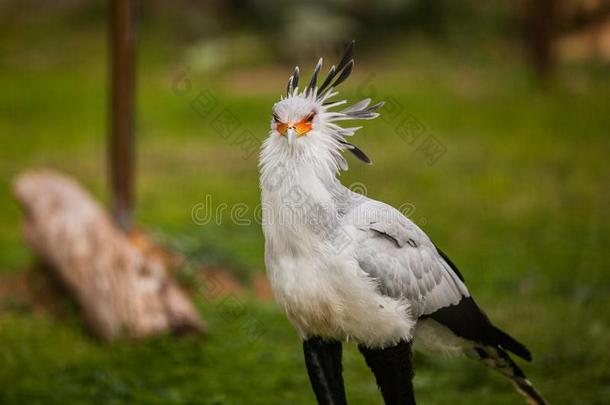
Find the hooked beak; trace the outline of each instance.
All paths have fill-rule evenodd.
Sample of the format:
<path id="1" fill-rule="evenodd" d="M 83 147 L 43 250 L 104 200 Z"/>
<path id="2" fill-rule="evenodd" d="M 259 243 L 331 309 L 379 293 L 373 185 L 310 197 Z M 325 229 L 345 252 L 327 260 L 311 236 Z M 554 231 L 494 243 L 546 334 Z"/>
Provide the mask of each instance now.
<path id="1" fill-rule="evenodd" d="M 293 145 L 296 141 L 297 137 L 297 133 L 293 127 L 289 127 L 287 130 L 286 135 L 287 140 L 289 145 Z"/>

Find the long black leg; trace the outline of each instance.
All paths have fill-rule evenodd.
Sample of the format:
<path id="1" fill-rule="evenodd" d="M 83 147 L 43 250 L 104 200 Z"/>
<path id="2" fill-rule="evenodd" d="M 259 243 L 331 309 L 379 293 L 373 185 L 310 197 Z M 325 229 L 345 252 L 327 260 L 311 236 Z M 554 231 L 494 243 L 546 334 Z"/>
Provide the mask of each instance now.
<path id="1" fill-rule="evenodd" d="M 360 345 L 359 348 L 365 359 L 367 364 L 374 374 L 378 385 L 380 389 L 386 405 L 416 405 L 412 382 L 413 372 L 411 350 L 411 345 L 408 341 L 403 341 L 394 346 L 383 349 L 371 349 Z"/>
<path id="2" fill-rule="evenodd" d="M 304 341 L 303 346 L 306 364 L 309 377 L 319 405 L 347 405 L 346 400 L 343 381 L 341 360 L 342 354 L 342 347 L 340 342 L 334 341 L 328 341 L 317 337 L 313 337 Z"/>

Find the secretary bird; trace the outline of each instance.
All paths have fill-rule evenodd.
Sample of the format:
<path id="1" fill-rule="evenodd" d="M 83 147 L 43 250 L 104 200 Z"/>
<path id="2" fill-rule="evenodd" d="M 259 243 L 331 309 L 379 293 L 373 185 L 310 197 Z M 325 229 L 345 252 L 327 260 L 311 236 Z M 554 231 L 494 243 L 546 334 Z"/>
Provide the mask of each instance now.
<path id="1" fill-rule="evenodd" d="M 463 354 L 476 359 L 507 377 L 531 404 L 547 404 L 508 353 L 530 361 L 532 356 L 525 346 L 493 325 L 471 296 L 458 269 L 418 226 L 391 206 L 356 193 L 343 186 L 337 178 L 339 172 L 348 168 L 342 152 L 349 151 L 364 163 L 372 163 L 365 153 L 346 140 L 361 127 L 341 127 L 336 122 L 375 119 L 383 103 L 372 104 L 369 98 L 337 111 L 346 101 L 334 101 L 336 87 L 348 78 L 354 65 L 352 41 L 338 65 L 332 67 L 319 87 L 317 81 L 322 65 L 322 58 L 317 64 L 309 83 L 300 90 L 298 66 L 289 78 L 285 96 L 273 106 L 270 134 L 263 144 L 259 162 L 267 274 L 275 297 L 302 338 L 306 367 L 318 404 L 346 405 L 341 362 L 343 341 L 355 340 L 374 376 L 387 405 L 415 404 L 412 382 L 411 346 L 414 341 L 425 348 L 452 354 Z"/>

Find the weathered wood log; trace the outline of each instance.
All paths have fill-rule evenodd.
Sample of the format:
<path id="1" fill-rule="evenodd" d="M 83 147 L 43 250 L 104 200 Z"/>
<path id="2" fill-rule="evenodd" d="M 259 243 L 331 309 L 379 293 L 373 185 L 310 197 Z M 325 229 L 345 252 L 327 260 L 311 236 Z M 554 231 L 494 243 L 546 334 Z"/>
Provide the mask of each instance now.
<path id="1" fill-rule="evenodd" d="M 184 291 L 173 281 L 159 258 L 142 252 L 116 227 L 106 213 L 82 187 L 66 176 L 50 170 L 37 170 L 20 174 L 14 184 L 14 192 L 24 212 L 23 234 L 27 242 L 39 257 L 50 265 L 50 269 L 66 286 L 82 310 L 85 320 L 94 334 L 106 341 L 121 336 L 138 338 L 170 331 L 177 332 L 192 331 L 203 332 L 204 326 L 197 311 Z"/>

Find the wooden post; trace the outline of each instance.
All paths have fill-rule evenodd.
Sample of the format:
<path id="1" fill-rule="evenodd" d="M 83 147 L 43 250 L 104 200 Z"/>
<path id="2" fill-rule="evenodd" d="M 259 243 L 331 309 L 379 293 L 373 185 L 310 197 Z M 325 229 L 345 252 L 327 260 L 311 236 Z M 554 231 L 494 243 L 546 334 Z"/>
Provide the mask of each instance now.
<path id="1" fill-rule="evenodd" d="M 115 222 L 125 231 L 131 228 L 134 202 L 134 110 L 135 100 L 134 96 L 135 84 L 135 27 L 137 0 L 111 0 L 110 37 L 111 58 L 110 67 L 111 72 L 110 107 L 110 127 L 108 151 L 108 164 L 110 184 L 110 199 L 111 209 Z"/>
<path id="2" fill-rule="evenodd" d="M 526 47 L 529 54 L 529 58 L 534 68 L 535 72 L 542 81 L 548 80 L 553 71 L 556 62 L 553 48 L 556 37 L 558 25 L 558 16 L 560 9 L 560 0 L 527 0 L 525 3 L 524 15 L 523 19 L 524 23 Z"/>

